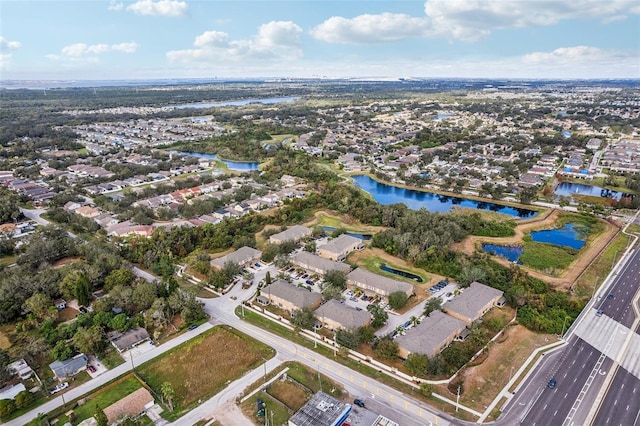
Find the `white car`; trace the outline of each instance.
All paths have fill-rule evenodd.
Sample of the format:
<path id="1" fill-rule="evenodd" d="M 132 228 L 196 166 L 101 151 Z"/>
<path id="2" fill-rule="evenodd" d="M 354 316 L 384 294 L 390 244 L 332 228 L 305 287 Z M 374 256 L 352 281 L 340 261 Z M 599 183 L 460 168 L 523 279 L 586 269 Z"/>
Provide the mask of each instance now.
<path id="1" fill-rule="evenodd" d="M 61 383 L 55 386 L 51 392 L 51 394 L 54 394 L 65 389 L 69 386 L 69 383 L 67 382 L 63 382 L 65 383 Z"/>

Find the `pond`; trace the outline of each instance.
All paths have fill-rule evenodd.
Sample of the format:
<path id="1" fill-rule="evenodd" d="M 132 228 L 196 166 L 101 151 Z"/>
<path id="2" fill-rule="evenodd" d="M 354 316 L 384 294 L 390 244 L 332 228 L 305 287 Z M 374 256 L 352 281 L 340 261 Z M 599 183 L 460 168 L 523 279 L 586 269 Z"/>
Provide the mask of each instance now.
<path id="1" fill-rule="evenodd" d="M 217 160 L 221 161 L 226 164 L 226 165 L 229 170 L 240 171 L 248 171 L 257 170 L 260 164 L 259 162 L 247 162 L 224 160 L 218 159 L 217 155 L 215 154 L 202 153 L 189 151 L 173 151 L 180 154 L 192 156 L 202 158 Z"/>
<path id="2" fill-rule="evenodd" d="M 623 197 L 627 197 L 630 195 L 621 193 L 597 186 L 578 183 L 566 182 L 562 182 L 555 188 L 554 194 L 561 196 L 583 195 L 599 197 L 606 197 L 616 199 L 618 200 Z"/>
<path id="3" fill-rule="evenodd" d="M 355 184 L 362 189 L 372 195 L 375 200 L 382 204 L 388 204 L 403 203 L 412 209 L 416 209 L 425 208 L 432 212 L 449 212 L 455 206 L 492 211 L 520 218 L 530 218 L 536 216 L 537 212 L 532 210 L 507 206 L 490 202 L 477 201 L 464 198 L 437 194 L 430 192 L 403 188 L 379 182 L 365 175 L 358 175 L 353 177 Z"/>
<path id="4" fill-rule="evenodd" d="M 287 102 L 292 102 L 299 98 L 295 97 L 279 97 L 277 98 L 270 98 L 250 99 L 230 101 L 217 102 L 213 103 L 191 103 L 179 105 L 175 105 L 168 107 L 171 108 L 181 109 L 194 108 L 207 108 L 229 106 L 242 106 L 257 103 L 267 104 L 271 104 Z"/>
<path id="5" fill-rule="evenodd" d="M 572 248 L 579 251 L 586 243 L 584 240 L 585 236 L 579 229 L 575 229 L 575 224 L 569 223 L 562 228 L 556 229 L 537 231 L 531 232 L 531 236 L 533 241 L 552 244 L 554 245 Z"/>
<path id="6" fill-rule="evenodd" d="M 421 283 L 423 282 L 423 280 L 420 276 L 404 271 L 395 269 L 390 267 L 383 263 L 380 267 L 381 270 L 397 275 L 414 280 L 415 281 Z"/>
<path id="7" fill-rule="evenodd" d="M 523 251 L 523 247 L 518 245 L 514 246 L 510 246 L 493 244 L 484 243 L 482 246 L 483 251 L 502 257 L 514 263 L 520 264 L 522 263 L 518 260 Z"/>
<path id="8" fill-rule="evenodd" d="M 372 236 L 373 235 L 367 234 L 363 234 L 355 233 L 345 232 L 345 234 L 350 236 L 364 240 L 371 240 Z M 336 228 L 328 226 L 322 226 L 321 228 L 325 231 L 329 233 L 332 233 Z"/>

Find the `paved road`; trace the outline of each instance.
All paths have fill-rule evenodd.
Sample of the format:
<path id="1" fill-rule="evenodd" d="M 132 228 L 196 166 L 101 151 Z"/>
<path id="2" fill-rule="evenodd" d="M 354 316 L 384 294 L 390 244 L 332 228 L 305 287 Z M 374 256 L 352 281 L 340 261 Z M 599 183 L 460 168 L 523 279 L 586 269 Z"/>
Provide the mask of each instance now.
<path id="1" fill-rule="evenodd" d="M 640 249 L 629 256 L 626 263 L 618 272 L 604 296 L 584 316 L 569 338 L 566 347 L 547 356 L 512 400 L 497 424 L 552 425 L 577 425 L 588 424 L 595 418 L 594 425 L 607 424 L 606 420 L 622 422 L 614 424 L 634 425 L 640 412 L 640 394 L 621 391 L 620 386 L 640 389 L 638 361 L 638 336 L 629 329 L 637 318 L 632 304 L 640 286 Z M 552 376 L 558 381 L 554 390 L 546 387 Z M 617 365 L 628 365 L 632 374 Z M 600 412 L 592 411 L 600 404 Z M 595 315 L 598 309 L 602 310 L 602 315 Z"/>

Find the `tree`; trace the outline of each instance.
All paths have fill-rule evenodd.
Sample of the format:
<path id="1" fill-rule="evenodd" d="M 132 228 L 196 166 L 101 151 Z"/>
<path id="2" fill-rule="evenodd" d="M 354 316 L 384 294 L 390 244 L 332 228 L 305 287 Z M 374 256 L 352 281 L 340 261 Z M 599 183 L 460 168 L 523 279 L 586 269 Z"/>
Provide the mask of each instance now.
<path id="1" fill-rule="evenodd" d="M 16 408 L 15 401 L 11 399 L 3 399 L 1 400 L 0 401 L 0 418 L 3 419 L 5 418 L 16 410 Z"/>
<path id="2" fill-rule="evenodd" d="M 321 292 L 325 300 L 332 300 L 330 299 L 341 300 L 342 298 L 342 293 L 343 289 L 339 287 L 334 286 L 329 283 L 325 281 L 320 286 Z"/>
<path id="3" fill-rule="evenodd" d="M 12 375 L 8 368 L 9 361 L 10 359 L 8 353 L 4 350 L 0 348 L 0 387 L 4 387 L 4 384 L 10 379 Z"/>
<path id="4" fill-rule="evenodd" d="M 484 281 L 486 278 L 486 273 L 481 267 L 466 265 L 457 276 L 459 284 L 464 288 L 469 286 L 472 282 L 477 281 Z"/>
<path id="5" fill-rule="evenodd" d="M 135 276 L 131 270 L 124 268 L 120 268 L 112 271 L 105 277 L 103 291 L 108 292 L 116 286 L 128 287 L 134 282 Z"/>
<path id="6" fill-rule="evenodd" d="M 133 291 L 132 298 L 133 303 L 135 304 L 138 310 L 145 310 L 150 307 L 157 296 L 157 291 L 158 289 L 156 284 L 152 282 L 142 281 L 137 284 Z"/>
<path id="7" fill-rule="evenodd" d="M 359 334 L 360 338 L 360 342 L 367 343 L 369 343 L 373 341 L 375 337 L 375 331 L 373 327 L 364 325 L 357 329 L 357 333 Z"/>
<path id="8" fill-rule="evenodd" d="M 414 353 L 410 353 L 407 358 L 404 365 L 407 371 L 411 374 L 417 377 L 422 377 L 428 374 L 428 364 L 429 360 L 427 356 L 422 354 Z"/>
<path id="9" fill-rule="evenodd" d="M 73 350 L 71 346 L 64 340 L 59 340 L 50 352 L 51 357 L 59 361 L 63 361 L 69 358 L 73 355 Z"/>
<path id="10" fill-rule="evenodd" d="M 425 303 L 424 310 L 423 314 L 428 317 L 433 311 L 440 310 L 442 309 L 442 300 L 438 297 L 432 297 Z"/>
<path id="11" fill-rule="evenodd" d="M 121 313 L 111 319 L 108 324 L 109 328 L 123 332 L 129 329 L 129 322 L 126 315 L 127 314 Z"/>
<path id="12" fill-rule="evenodd" d="M 92 286 L 87 276 L 83 274 L 79 277 L 74 290 L 74 295 L 77 300 L 79 305 L 86 306 L 90 303 Z"/>
<path id="13" fill-rule="evenodd" d="M 302 308 L 304 309 L 294 311 L 292 314 L 291 323 L 295 326 L 306 329 L 312 329 L 315 322 L 315 318 L 313 310 L 310 308 Z"/>
<path id="14" fill-rule="evenodd" d="M 265 277 L 265 283 L 266 285 L 270 285 L 272 281 L 271 280 L 271 276 L 270 271 L 267 271 Z"/>
<path id="15" fill-rule="evenodd" d="M 17 409 L 20 409 L 28 407 L 32 402 L 34 398 L 32 394 L 29 391 L 25 390 L 17 394 L 14 398 L 15 404 Z"/>
<path id="16" fill-rule="evenodd" d="M 96 402 L 95 408 L 95 412 L 94 417 L 96 421 L 97 426 L 108 426 L 108 419 L 106 415 L 102 409 L 101 409 L 97 403 Z"/>
<path id="17" fill-rule="evenodd" d="M 35 293 L 24 302 L 24 309 L 32 313 L 41 320 L 44 320 L 48 315 L 49 309 L 52 305 L 51 297 L 41 293 Z"/>
<path id="18" fill-rule="evenodd" d="M 408 300 L 408 297 L 406 293 L 402 291 L 397 291 L 392 293 L 388 297 L 389 301 L 389 305 L 390 305 L 392 309 L 397 310 L 403 308 L 406 304 Z"/>
<path id="19" fill-rule="evenodd" d="M 377 342 L 374 348 L 374 352 L 379 358 L 387 360 L 393 360 L 397 358 L 398 354 L 398 344 L 393 340 L 389 338 L 383 338 Z"/>
<path id="20" fill-rule="evenodd" d="M 339 345 L 344 346 L 350 349 L 356 349 L 361 342 L 360 335 L 358 331 L 353 331 L 340 328 L 340 329 L 336 330 L 336 340 Z"/>
<path id="21" fill-rule="evenodd" d="M 168 407 L 169 411 L 173 411 L 174 391 L 170 382 L 163 382 L 160 389 L 160 392 L 165 403 Z"/>
<path id="22" fill-rule="evenodd" d="M 526 188 L 521 190 L 521 191 L 518 195 L 519 199 L 522 204 L 529 204 L 536 199 L 536 192 L 535 188 Z"/>
<path id="23" fill-rule="evenodd" d="M 388 314 L 383 308 L 378 305 L 371 304 L 367 306 L 367 310 L 371 313 L 373 317 L 371 322 L 371 326 L 376 329 L 381 327 L 387 322 L 388 318 Z"/>
<path id="24" fill-rule="evenodd" d="M 343 271 L 336 270 L 330 270 L 325 274 L 324 279 L 325 282 L 331 285 L 339 288 L 343 291 L 346 287 L 346 277 Z"/>
<path id="25" fill-rule="evenodd" d="M 78 351 L 89 354 L 91 353 L 95 354 L 102 350 L 104 346 L 103 333 L 102 329 L 99 325 L 95 325 L 88 329 L 82 327 L 78 328 L 73 338 L 74 344 Z"/>

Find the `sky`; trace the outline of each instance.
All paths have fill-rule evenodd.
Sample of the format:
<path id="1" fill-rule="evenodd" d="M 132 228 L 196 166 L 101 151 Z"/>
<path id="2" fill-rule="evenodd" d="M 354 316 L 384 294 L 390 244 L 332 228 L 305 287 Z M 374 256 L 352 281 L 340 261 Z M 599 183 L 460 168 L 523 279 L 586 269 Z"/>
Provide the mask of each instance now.
<path id="1" fill-rule="evenodd" d="M 342 0 L 225 1 L 211 0 L 74 0 L 0 0 L 0 80 L 83 80 L 126 79 L 290 77 L 367 78 L 640 78 L 640 0 Z"/>

